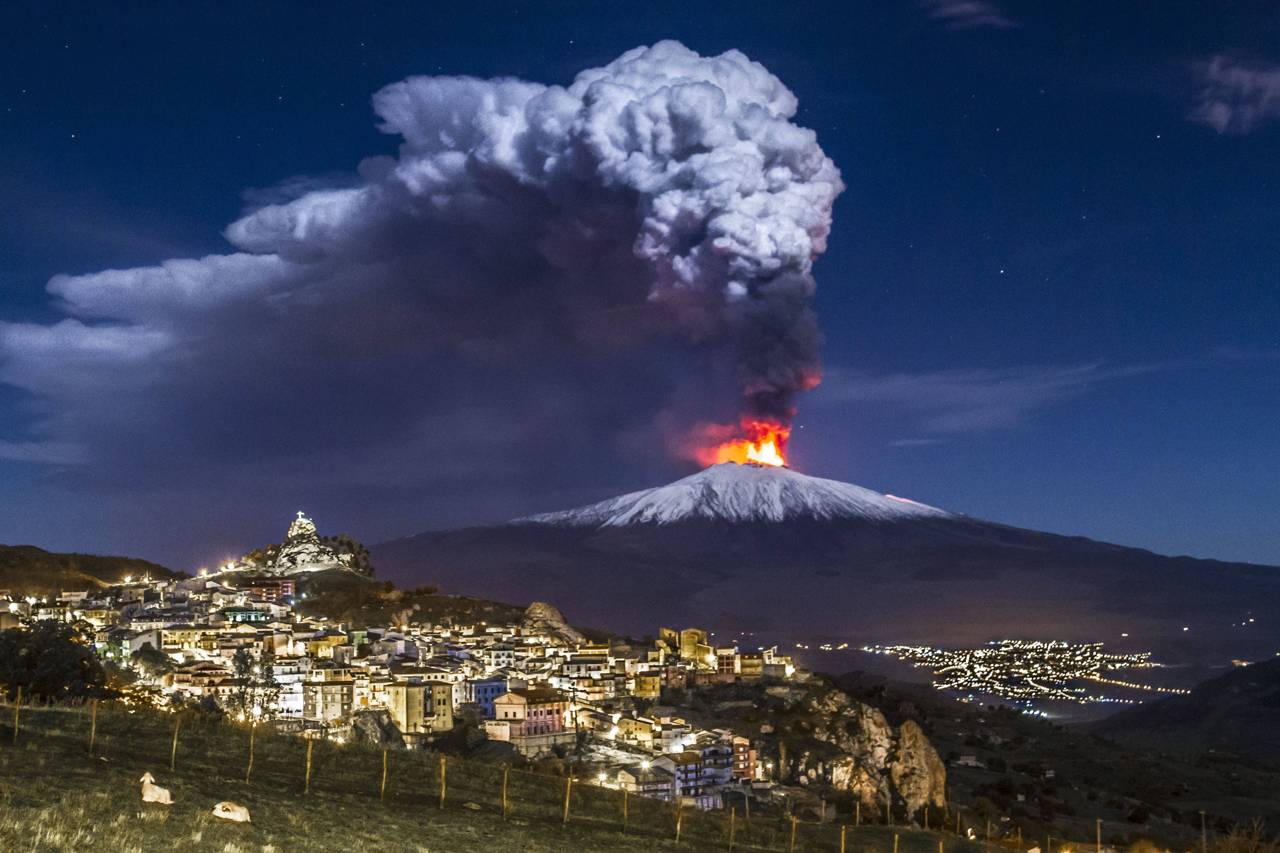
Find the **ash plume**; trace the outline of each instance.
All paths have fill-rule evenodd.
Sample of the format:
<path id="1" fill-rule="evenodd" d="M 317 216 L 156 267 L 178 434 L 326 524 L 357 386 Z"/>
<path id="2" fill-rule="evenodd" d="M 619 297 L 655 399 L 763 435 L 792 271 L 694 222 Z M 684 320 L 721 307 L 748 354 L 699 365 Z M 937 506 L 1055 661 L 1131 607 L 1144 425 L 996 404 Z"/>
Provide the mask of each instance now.
<path id="1" fill-rule="evenodd" d="M 841 176 L 810 130 L 795 125 L 796 98 L 774 75 L 736 50 L 705 58 L 674 41 L 631 50 L 604 67 L 583 71 L 567 86 L 458 77 L 412 77 L 385 87 L 372 98 L 381 131 L 402 138 L 397 157 L 374 156 L 359 164 L 358 179 L 248 197 L 276 202 L 251 210 L 224 230 L 235 252 L 132 269 L 54 276 L 47 287 L 66 316 L 53 324 L 0 323 L 0 380 L 31 393 L 35 415 L 23 435 L 0 434 L 0 447 L 47 444 L 65 455 L 141 477 L 204 461 L 326 459 L 337 469 L 356 457 L 367 461 L 391 445 L 412 458 L 430 435 L 435 456 L 496 458 L 487 440 L 511 446 L 534 432 L 509 428 L 512 410 L 541 411 L 559 432 L 636 429 L 640 409 L 652 429 L 659 413 L 684 396 L 695 372 L 712 373 L 731 383 L 741 414 L 788 420 L 798 393 L 818 382 L 820 338 L 812 309 L 812 262 L 824 250 Z M 358 449 L 332 460 L 333 446 Z"/>
<path id="2" fill-rule="evenodd" d="M 532 220 L 515 214 L 524 210 L 542 224 L 541 254 L 589 304 L 623 305 L 643 291 L 665 322 L 695 340 L 727 341 L 734 351 L 748 413 L 788 419 L 795 393 L 817 380 L 819 336 L 810 303 L 813 295 L 812 260 L 825 249 L 833 201 L 842 188 L 838 170 L 817 144 L 815 133 L 791 123 L 798 102 L 775 76 L 737 51 L 706 59 L 673 41 L 628 52 L 603 68 L 583 71 L 567 89 L 510 80 L 416 77 L 386 87 L 373 98 L 383 131 L 404 137 L 398 162 L 373 166 L 369 183 L 351 190 L 310 193 L 288 204 L 267 207 L 230 226 L 227 237 L 244 250 L 299 260 L 360 258 L 379 242 L 375 232 L 432 220 L 477 230 L 495 239 L 519 239 Z"/>

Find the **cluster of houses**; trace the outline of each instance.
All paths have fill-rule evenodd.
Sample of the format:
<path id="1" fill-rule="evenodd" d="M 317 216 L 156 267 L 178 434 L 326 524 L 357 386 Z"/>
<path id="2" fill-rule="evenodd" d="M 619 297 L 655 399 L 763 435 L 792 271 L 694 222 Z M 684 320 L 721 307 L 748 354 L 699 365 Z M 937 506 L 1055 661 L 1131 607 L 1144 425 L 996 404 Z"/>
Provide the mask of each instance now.
<path id="1" fill-rule="evenodd" d="M 100 656 L 139 673 L 139 690 L 150 691 L 157 704 L 212 703 L 231 714 L 278 721 L 279 726 L 340 741 L 351 737 L 362 716 L 389 716 L 410 748 L 427 746 L 464 716 L 493 739 L 531 758 L 588 744 L 606 758 L 599 782 L 648 796 L 682 800 L 706 808 L 718 807 L 727 786 L 767 783 L 768 772 L 751 741 L 726 730 L 701 730 L 660 704 L 663 689 L 794 676 L 793 662 L 770 649 L 747 652 L 735 646 L 715 646 L 706 631 L 661 629 L 653 643 L 592 642 L 567 625 L 552 606 L 537 603 L 513 624 L 414 624 L 359 628 L 299 614 L 293 607 L 302 599 L 297 575 L 232 571 L 192 578 L 156 580 L 140 578 L 93 591 L 66 591 L 53 600 L 11 599 L 0 611 L 13 624 L 48 619 L 79 623 L 91 634 Z"/>

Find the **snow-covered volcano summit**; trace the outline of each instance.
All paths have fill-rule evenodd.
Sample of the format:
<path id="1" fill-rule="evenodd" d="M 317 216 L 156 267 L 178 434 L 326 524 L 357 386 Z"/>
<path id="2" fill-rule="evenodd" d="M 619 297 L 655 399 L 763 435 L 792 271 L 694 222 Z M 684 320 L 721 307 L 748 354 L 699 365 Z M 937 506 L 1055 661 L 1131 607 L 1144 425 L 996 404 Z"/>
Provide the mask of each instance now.
<path id="1" fill-rule="evenodd" d="M 1184 627 L 1228 623 L 1247 612 L 1266 625 L 1280 626 L 1280 571 L 1274 568 L 1161 556 L 1146 551 L 981 521 L 841 482 L 807 476 L 788 469 L 726 463 L 663 486 L 620 496 L 575 510 L 547 513 L 497 525 L 423 533 L 380 545 L 373 554 L 385 574 L 411 584 L 430 583 L 460 594 L 490 596 L 498 589 L 507 600 L 562 602 L 577 624 L 609 625 L 638 635 L 664 623 L 703 625 L 725 632 L 749 631 L 778 636 L 841 638 L 850 643 L 904 642 L 955 645 L 984 642 L 995 636 L 1053 637 L 1086 643 L 1126 633 L 1134 648 L 1189 654 Z M 1280 632 L 1251 630 L 1202 633 L 1194 652 L 1208 661 L 1273 655 Z"/>
<path id="2" fill-rule="evenodd" d="M 913 501 L 884 494 L 847 483 L 804 475 L 787 468 L 728 462 L 715 465 L 670 484 L 627 494 L 577 509 L 541 514 L 520 519 L 516 523 L 596 528 L 706 520 L 735 522 L 778 522 L 800 518 L 823 520 L 854 518 L 872 521 L 892 521 L 925 517 L 936 518 L 954 517 L 951 513 Z"/>

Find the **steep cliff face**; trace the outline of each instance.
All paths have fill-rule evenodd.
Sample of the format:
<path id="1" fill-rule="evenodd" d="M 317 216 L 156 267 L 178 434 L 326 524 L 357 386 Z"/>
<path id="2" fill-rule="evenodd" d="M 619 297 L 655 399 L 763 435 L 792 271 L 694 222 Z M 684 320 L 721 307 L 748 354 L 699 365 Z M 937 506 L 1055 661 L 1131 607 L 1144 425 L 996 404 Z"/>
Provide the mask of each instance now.
<path id="1" fill-rule="evenodd" d="M 840 790 L 846 790 L 869 808 L 888 801 L 892 795 L 888 776 L 885 772 L 894 748 L 894 732 L 879 710 L 853 700 L 837 690 L 821 691 L 810 699 L 809 708 L 817 723 L 814 729 L 814 738 L 837 747 L 841 754 L 829 761 L 830 784 Z"/>
<path id="2" fill-rule="evenodd" d="M 927 804 L 945 806 L 946 774 L 943 762 L 918 725 L 907 719 L 896 732 L 878 709 L 854 700 L 837 689 L 824 687 L 811 698 L 809 706 L 816 719 L 813 734 L 815 738 L 838 748 L 841 754 L 828 762 L 829 781 L 834 788 L 847 791 L 867 808 L 881 808 L 887 802 L 900 802 L 912 815 Z"/>
<path id="3" fill-rule="evenodd" d="M 882 815 L 888 804 L 896 817 L 916 817 L 925 806 L 946 806 L 946 768 L 921 726 L 905 714 L 900 725 L 893 725 L 879 708 L 854 698 L 823 676 L 802 673 L 785 683 L 736 683 L 665 693 L 663 698 L 694 723 L 705 728 L 727 728 L 754 741 L 771 778 L 790 788 L 789 797 L 798 793 L 793 786 L 801 786 L 813 797 L 815 807 L 823 799 L 850 797 L 860 803 L 865 815 Z"/>
<path id="4" fill-rule="evenodd" d="M 871 713 L 860 713 L 857 723 L 859 730 L 853 744 L 844 748 L 846 756 L 836 760 L 832 766 L 831 781 L 834 788 L 847 790 L 860 802 L 867 806 L 874 807 L 891 799 L 892 793 L 887 775 L 884 771 L 887 756 L 892 748 L 892 731 L 878 711 L 871 709 Z"/>
<path id="5" fill-rule="evenodd" d="M 894 788 L 906 805 L 910 813 L 914 813 L 927 804 L 941 807 L 945 806 L 946 770 L 942 760 L 917 723 L 912 720 L 905 720 L 899 728 L 896 754 L 889 767 L 889 774 Z"/>

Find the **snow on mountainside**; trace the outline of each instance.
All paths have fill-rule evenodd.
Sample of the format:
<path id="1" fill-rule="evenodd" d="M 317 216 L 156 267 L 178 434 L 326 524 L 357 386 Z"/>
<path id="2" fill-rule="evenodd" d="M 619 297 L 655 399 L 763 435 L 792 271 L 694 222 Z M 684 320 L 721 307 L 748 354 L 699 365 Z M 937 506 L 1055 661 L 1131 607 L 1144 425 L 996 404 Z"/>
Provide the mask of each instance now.
<path id="1" fill-rule="evenodd" d="M 778 468 L 722 464 L 661 487 L 628 494 L 575 510 L 543 514 L 492 526 L 428 532 L 382 544 L 372 554 L 384 575 L 411 585 L 429 583 L 462 595 L 492 596 L 494 589 L 513 602 L 549 601 L 565 608 L 573 622 L 635 633 L 651 632 L 655 622 L 696 625 L 727 632 L 749 631 L 777 638 L 832 638 L 852 644 L 970 645 L 999 637 L 1053 638 L 1082 643 L 1124 637 L 1121 649 L 1155 652 L 1167 662 L 1211 664 L 1273 656 L 1280 640 L 1280 569 L 1178 557 L 987 522 L 842 483 Z M 1257 622 L 1223 631 L 1247 615 Z"/>
<path id="2" fill-rule="evenodd" d="M 873 521 L 893 521 L 912 518 L 955 518 L 952 513 L 902 498 L 882 494 L 847 483 L 804 475 L 787 468 L 728 462 L 715 465 L 671 484 L 627 494 L 582 508 L 536 515 L 516 520 L 516 524 L 540 524 L 571 527 L 620 527 L 638 524 L 665 524 L 696 519 L 736 522 L 766 521 L 775 522 L 800 518 L 819 519 L 856 518 Z"/>

